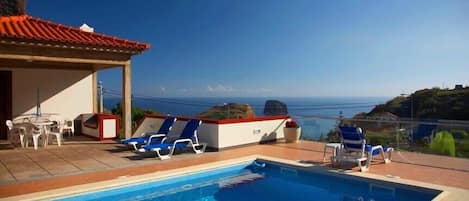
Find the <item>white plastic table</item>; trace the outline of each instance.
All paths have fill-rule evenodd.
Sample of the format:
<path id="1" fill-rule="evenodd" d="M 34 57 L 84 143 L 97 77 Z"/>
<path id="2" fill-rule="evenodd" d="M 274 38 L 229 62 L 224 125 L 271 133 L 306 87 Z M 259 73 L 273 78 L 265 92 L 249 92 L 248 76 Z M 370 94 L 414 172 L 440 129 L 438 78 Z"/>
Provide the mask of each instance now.
<path id="1" fill-rule="evenodd" d="M 332 160 L 330 161 L 335 162 L 336 162 L 337 158 L 338 155 L 341 147 L 341 143 L 328 143 L 326 144 L 325 144 L 323 156 L 323 161 L 327 160 L 326 159 L 327 148 L 328 149 L 332 149 Z"/>

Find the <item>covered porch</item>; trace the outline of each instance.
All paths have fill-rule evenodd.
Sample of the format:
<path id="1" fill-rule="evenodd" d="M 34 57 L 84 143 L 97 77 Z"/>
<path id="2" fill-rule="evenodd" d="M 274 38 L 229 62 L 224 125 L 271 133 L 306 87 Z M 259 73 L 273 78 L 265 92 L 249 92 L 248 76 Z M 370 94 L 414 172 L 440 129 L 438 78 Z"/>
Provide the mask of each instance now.
<path id="1" fill-rule="evenodd" d="M 122 68 L 122 103 L 123 119 L 121 120 L 124 134 L 127 137 L 131 135 L 131 57 L 149 48 L 148 44 L 136 42 L 96 33 L 69 26 L 59 24 L 26 15 L 0 16 L 0 23 L 0 123 L 0 140 L 7 139 L 8 130 L 5 124 L 6 120 L 10 120 L 21 115 L 35 113 L 38 101 L 40 104 L 42 113 L 55 113 L 69 119 L 77 119 L 82 113 L 99 113 L 97 92 L 97 72 L 104 69 L 115 68 Z"/>

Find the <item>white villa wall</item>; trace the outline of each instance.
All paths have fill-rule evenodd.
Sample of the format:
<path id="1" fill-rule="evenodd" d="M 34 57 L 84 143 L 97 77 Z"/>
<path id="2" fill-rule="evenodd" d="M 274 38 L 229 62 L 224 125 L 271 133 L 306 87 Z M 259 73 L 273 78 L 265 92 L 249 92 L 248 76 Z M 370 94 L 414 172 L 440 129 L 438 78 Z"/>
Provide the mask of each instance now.
<path id="1" fill-rule="evenodd" d="M 41 108 L 41 113 L 56 113 L 65 118 L 74 119 L 83 113 L 89 113 L 93 112 L 92 88 L 92 71 L 68 70 L 46 69 L 16 69 L 0 68 L 0 70 L 8 70 L 12 71 L 12 112 L 14 117 L 24 114 L 35 113 L 36 111 L 37 89 L 39 88 L 40 92 Z"/>

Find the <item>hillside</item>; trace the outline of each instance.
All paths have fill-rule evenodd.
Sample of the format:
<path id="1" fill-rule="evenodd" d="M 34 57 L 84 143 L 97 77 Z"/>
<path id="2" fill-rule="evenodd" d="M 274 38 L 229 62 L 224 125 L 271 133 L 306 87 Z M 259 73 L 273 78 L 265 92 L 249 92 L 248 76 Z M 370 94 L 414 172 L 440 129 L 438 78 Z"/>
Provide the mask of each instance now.
<path id="1" fill-rule="evenodd" d="M 461 89 L 438 89 L 438 88 L 418 90 L 409 96 L 400 96 L 396 97 L 384 104 L 378 105 L 370 112 L 366 116 L 371 116 L 379 113 L 390 112 L 400 117 L 411 118 L 411 111 L 413 110 L 413 118 L 434 119 L 469 120 L 469 86 Z"/>

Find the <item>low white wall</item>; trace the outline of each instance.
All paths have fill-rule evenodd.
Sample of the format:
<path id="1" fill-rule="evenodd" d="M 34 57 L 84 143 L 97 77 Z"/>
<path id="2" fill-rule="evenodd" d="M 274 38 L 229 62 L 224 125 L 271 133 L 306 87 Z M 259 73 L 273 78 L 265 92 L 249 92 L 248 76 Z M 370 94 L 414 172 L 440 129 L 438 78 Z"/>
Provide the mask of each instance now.
<path id="1" fill-rule="evenodd" d="M 269 141 L 284 138 L 283 128 L 285 125 L 286 119 L 275 119 L 271 120 L 264 120 L 230 123 L 221 123 L 203 122 L 197 133 L 200 142 L 208 143 L 208 147 L 220 149 L 249 144 L 258 143 L 265 141 Z M 162 117 L 150 117 L 146 116 L 132 136 L 140 136 L 142 132 L 153 131 L 157 131 L 161 125 L 163 120 Z M 169 135 L 172 136 L 178 136 L 182 131 L 187 121 L 178 119 L 172 129 Z"/>
<path id="2" fill-rule="evenodd" d="M 83 113 L 89 113 L 93 112 L 92 88 L 92 71 L 68 70 L 44 69 L 34 69 L 0 68 L 0 70 L 7 70 L 12 71 L 12 112 L 13 118 L 22 115 L 36 112 L 37 90 L 39 87 L 41 104 L 41 113 L 57 113 L 61 116 L 68 119 L 74 119 Z"/>
<path id="3" fill-rule="evenodd" d="M 220 129 L 220 125 L 211 123 L 203 123 L 198 133 L 199 141 L 205 143 L 207 143 L 207 146 L 211 148 L 221 148 L 219 147 L 220 143 L 220 137 L 219 133 Z"/>
<path id="4" fill-rule="evenodd" d="M 223 124 L 219 125 L 218 138 L 218 148 L 225 148 L 247 144 L 257 143 L 265 141 L 270 141 L 284 138 L 283 127 L 285 127 L 285 119 L 278 119 L 276 120 L 265 120 L 261 121 L 247 122 L 227 124 Z"/>

